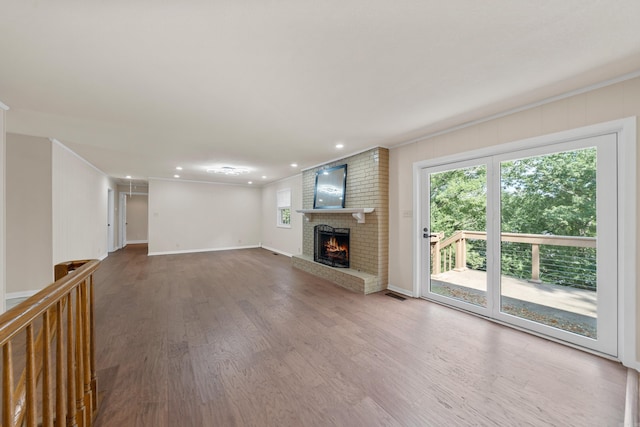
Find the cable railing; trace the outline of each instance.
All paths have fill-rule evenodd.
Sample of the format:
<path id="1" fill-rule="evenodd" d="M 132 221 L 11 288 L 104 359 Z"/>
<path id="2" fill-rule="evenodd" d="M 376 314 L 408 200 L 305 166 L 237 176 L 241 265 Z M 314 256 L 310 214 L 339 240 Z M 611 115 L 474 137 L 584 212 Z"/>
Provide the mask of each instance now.
<path id="1" fill-rule="evenodd" d="M 535 234 L 501 233 L 501 274 L 538 283 L 542 282 L 595 290 L 596 286 L 596 238 L 588 237 L 559 236 Z M 431 237 L 431 274 L 438 274 L 452 270 L 461 271 L 469 268 L 486 272 L 486 232 L 460 230 L 445 238 L 443 233 L 437 233 Z"/>
<path id="2" fill-rule="evenodd" d="M 95 365 L 94 312 L 94 296 L 93 275 L 99 264 L 97 260 L 68 262 L 55 266 L 55 282 L 0 316 L 0 345 L 2 349 L 2 427 L 34 426 L 53 427 L 91 427 L 97 407 L 97 381 Z"/>

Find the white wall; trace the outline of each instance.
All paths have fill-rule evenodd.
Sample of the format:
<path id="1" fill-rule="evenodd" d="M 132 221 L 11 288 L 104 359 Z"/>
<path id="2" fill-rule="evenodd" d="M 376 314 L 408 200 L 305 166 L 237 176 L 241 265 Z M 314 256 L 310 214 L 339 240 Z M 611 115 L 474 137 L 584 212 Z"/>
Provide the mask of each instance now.
<path id="1" fill-rule="evenodd" d="M 52 239 L 52 183 L 52 145 L 49 139 L 15 134 L 7 134 L 6 139 L 6 225 L 7 258 L 6 275 L 6 286 L 7 298 L 23 297 L 32 294 L 53 282 Z"/>
<path id="2" fill-rule="evenodd" d="M 5 116 L 6 106 L 0 102 L 0 313 L 4 312 L 6 305 L 5 293 L 6 285 L 6 254 L 5 250 L 6 246 L 5 223 L 5 218 L 6 214 L 5 207 L 5 167 L 6 163 L 5 158 L 6 147 L 5 140 Z"/>
<path id="3" fill-rule="evenodd" d="M 148 195 L 132 194 L 131 196 L 127 196 L 126 207 L 126 216 L 127 226 L 126 235 L 127 243 L 148 243 Z"/>
<path id="4" fill-rule="evenodd" d="M 149 179 L 149 255 L 172 253 L 206 251 L 259 246 L 261 235 L 261 190 L 250 186 L 217 184 L 154 179 Z"/>
<path id="5" fill-rule="evenodd" d="M 265 186 L 262 190 L 262 210 L 261 214 L 262 228 L 262 244 L 264 248 L 289 256 L 302 253 L 302 236 L 303 230 L 302 223 L 304 220 L 302 215 L 295 212 L 296 209 L 302 209 L 302 175 L 300 174 Z M 276 192 L 283 189 L 291 189 L 291 228 L 283 228 L 277 226 L 277 211 Z"/>
<path id="6" fill-rule="evenodd" d="M 104 174 L 57 141 L 52 146 L 52 188 L 53 260 L 54 264 L 71 260 L 90 259 L 102 259 L 107 256 L 108 245 L 107 234 L 107 228 L 108 188 L 115 188 L 115 184 Z"/>
<path id="7" fill-rule="evenodd" d="M 632 116 L 640 116 L 640 77 L 587 92 L 437 136 L 415 143 L 392 149 L 390 155 L 390 261 L 389 276 L 390 286 L 404 290 L 411 295 L 413 289 L 413 268 L 412 264 L 413 234 L 412 222 L 413 202 L 413 164 L 416 162 L 500 144 L 577 128 Z M 640 259 L 636 259 L 636 278 L 639 277 L 638 270 Z M 640 292 L 637 292 L 636 307 L 640 306 Z M 636 242 L 640 237 L 640 228 L 636 227 Z M 636 183 L 640 178 L 637 174 Z M 640 159 L 635 160 L 640 165 Z M 640 344 L 640 337 L 636 342 Z"/>

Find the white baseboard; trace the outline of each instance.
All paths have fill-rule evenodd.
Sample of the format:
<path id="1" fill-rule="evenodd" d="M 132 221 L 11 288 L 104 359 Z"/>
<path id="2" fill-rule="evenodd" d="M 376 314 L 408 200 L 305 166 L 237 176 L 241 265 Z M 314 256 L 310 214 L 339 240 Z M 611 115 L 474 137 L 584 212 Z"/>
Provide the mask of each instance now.
<path id="1" fill-rule="evenodd" d="M 148 244 L 148 240 L 127 240 L 127 243 L 126 241 L 125 246 L 129 244 Z"/>
<path id="2" fill-rule="evenodd" d="M 291 257 L 294 255 L 287 252 L 282 251 L 274 248 L 262 245 L 262 248 L 285 256 L 292 258 Z"/>
<path id="3" fill-rule="evenodd" d="M 6 293 L 5 295 L 5 299 L 10 300 L 8 299 L 26 298 L 30 297 L 34 295 L 41 290 L 39 289 L 37 290 L 33 290 L 16 292 Z"/>
<path id="4" fill-rule="evenodd" d="M 390 284 L 387 285 L 387 290 L 393 291 L 393 292 L 407 296 L 413 298 L 414 296 L 412 291 L 409 291 L 403 288 L 400 288 Z"/>
<path id="5" fill-rule="evenodd" d="M 638 409 L 639 394 L 639 377 L 640 373 L 634 369 L 628 369 L 627 376 L 625 407 L 624 426 L 635 426 L 640 425 L 638 422 L 640 422 Z"/>
<path id="6" fill-rule="evenodd" d="M 228 247 L 218 248 L 207 248 L 187 250 L 175 251 L 148 252 L 148 256 L 169 255 L 179 254 L 196 253 L 206 252 L 221 251 L 230 250 L 245 249 L 260 248 L 260 245 L 249 245 L 247 246 Z"/>

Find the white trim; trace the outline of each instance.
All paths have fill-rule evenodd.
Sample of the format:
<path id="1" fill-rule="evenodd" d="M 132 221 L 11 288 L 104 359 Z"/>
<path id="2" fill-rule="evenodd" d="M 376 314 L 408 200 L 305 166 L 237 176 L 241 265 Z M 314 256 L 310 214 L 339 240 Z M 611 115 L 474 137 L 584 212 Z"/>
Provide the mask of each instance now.
<path id="1" fill-rule="evenodd" d="M 102 255 L 98 257 L 99 261 L 102 261 L 107 258 L 109 254 L 107 253 L 109 252 L 105 253 Z"/>
<path id="2" fill-rule="evenodd" d="M 0 109 L 7 111 L 11 108 L 10 107 L 0 101 Z"/>
<path id="3" fill-rule="evenodd" d="M 23 291 L 8 293 L 5 295 L 5 299 L 7 300 L 21 298 L 28 298 L 32 296 L 41 291 L 41 289 L 37 289 L 39 290 L 33 290 Z"/>
<path id="4" fill-rule="evenodd" d="M 637 353 L 638 337 L 638 329 L 637 280 L 635 267 L 637 256 L 637 214 L 636 210 L 637 200 L 637 152 L 636 143 L 637 139 L 636 118 L 632 117 L 620 121 L 618 133 L 619 137 L 618 166 L 618 259 L 619 301 L 619 353 L 622 363 L 626 366 L 640 371 L 640 357 Z"/>
<path id="5" fill-rule="evenodd" d="M 257 182 L 253 184 L 232 183 L 208 181 L 190 180 L 170 178 L 153 177 L 149 177 L 147 181 L 149 182 L 153 180 L 162 181 L 178 182 L 191 183 L 205 184 L 218 185 L 223 185 L 236 186 L 249 187 L 260 188 L 267 183 L 261 185 L 257 185 Z"/>
<path id="6" fill-rule="evenodd" d="M 415 295 L 410 291 L 403 288 L 400 288 L 390 284 L 387 285 L 387 290 L 392 291 L 396 293 L 404 295 L 408 297 L 415 298 Z"/>
<path id="7" fill-rule="evenodd" d="M 278 253 L 279 254 L 286 256 L 290 258 L 293 257 L 293 254 L 276 249 L 268 246 L 262 245 L 261 247 L 266 250 Z"/>
<path id="8" fill-rule="evenodd" d="M 393 145 L 393 149 L 416 143 L 473 126 L 497 119 L 544 105 L 602 88 L 629 80 L 640 77 L 640 70 L 612 79 L 608 80 L 554 96 L 535 102 L 530 103 L 519 107 L 512 108 L 502 112 L 467 122 L 421 136 L 399 144 Z"/>
<path id="9" fill-rule="evenodd" d="M 638 406 L 639 396 L 639 372 L 633 369 L 627 369 L 627 375 L 626 394 L 625 403 L 624 426 L 632 427 L 640 425 L 639 420 Z"/>
<path id="10" fill-rule="evenodd" d="M 127 243 L 126 241 L 125 246 L 129 244 L 144 244 L 148 243 L 148 240 L 127 240 Z"/>
<path id="11" fill-rule="evenodd" d="M 118 192 L 123 194 L 127 196 L 132 195 L 139 195 L 148 196 L 148 192 L 134 192 L 124 191 L 118 190 Z"/>
<path id="12" fill-rule="evenodd" d="M 191 250 L 171 251 L 149 252 L 147 256 L 170 255 L 181 254 L 210 252 L 231 250 L 246 249 L 260 248 L 261 246 L 259 244 L 257 245 L 238 246 L 232 247 L 210 248 L 195 249 Z"/>
<path id="13" fill-rule="evenodd" d="M 637 139 L 636 128 L 636 116 L 621 119 L 555 133 L 492 146 L 442 157 L 415 162 L 413 166 L 413 203 L 414 207 L 413 226 L 413 293 L 420 296 L 420 286 L 422 273 L 420 260 L 422 252 L 419 239 L 422 214 L 420 200 L 422 192 L 421 169 L 428 167 L 483 157 L 488 157 L 516 151 L 611 133 L 617 133 L 619 138 L 618 163 L 618 249 L 619 253 L 618 266 L 618 358 L 625 366 L 640 370 L 640 362 L 636 353 L 638 337 L 638 314 L 635 265 L 637 250 L 636 205 L 637 201 L 636 176 L 636 143 Z"/>
<path id="14" fill-rule="evenodd" d="M 84 158 L 62 143 L 56 139 L 54 138 L 49 138 L 50 142 L 59 146 L 70 153 L 71 154 L 76 157 L 87 165 L 106 177 L 110 178 L 109 175 L 104 172 Z"/>

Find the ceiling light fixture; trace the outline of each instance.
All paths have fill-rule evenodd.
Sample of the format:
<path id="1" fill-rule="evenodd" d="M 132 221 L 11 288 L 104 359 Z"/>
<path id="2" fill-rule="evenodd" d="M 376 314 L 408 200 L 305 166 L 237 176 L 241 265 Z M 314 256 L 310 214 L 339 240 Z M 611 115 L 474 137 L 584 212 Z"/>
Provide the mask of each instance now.
<path id="1" fill-rule="evenodd" d="M 339 143 L 334 146 L 338 149 L 340 149 L 344 148 L 344 144 Z"/>
<path id="2" fill-rule="evenodd" d="M 127 175 L 126 178 L 126 179 L 130 179 L 133 177 L 131 175 Z"/>
<path id="3" fill-rule="evenodd" d="M 180 178 L 180 175 L 176 174 L 175 173 L 174 178 Z"/>
<path id="4" fill-rule="evenodd" d="M 248 181 L 248 184 L 253 184 L 253 182 L 252 181 Z"/>
<path id="5" fill-rule="evenodd" d="M 290 166 L 295 168 L 299 166 L 298 165 L 297 163 L 292 163 Z"/>
<path id="6" fill-rule="evenodd" d="M 238 176 L 236 175 L 246 174 L 250 172 L 250 170 L 246 168 L 226 166 L 221 167 L 208 168 L 207 173 L 213 173 L 220 174 Z"/>
<path id="7" fill-rule="evenodd" d="M 181 171 L 182 170 L 184 169 L 180 166 L 177 166 L 176 169 L 177 170 Z"/>

